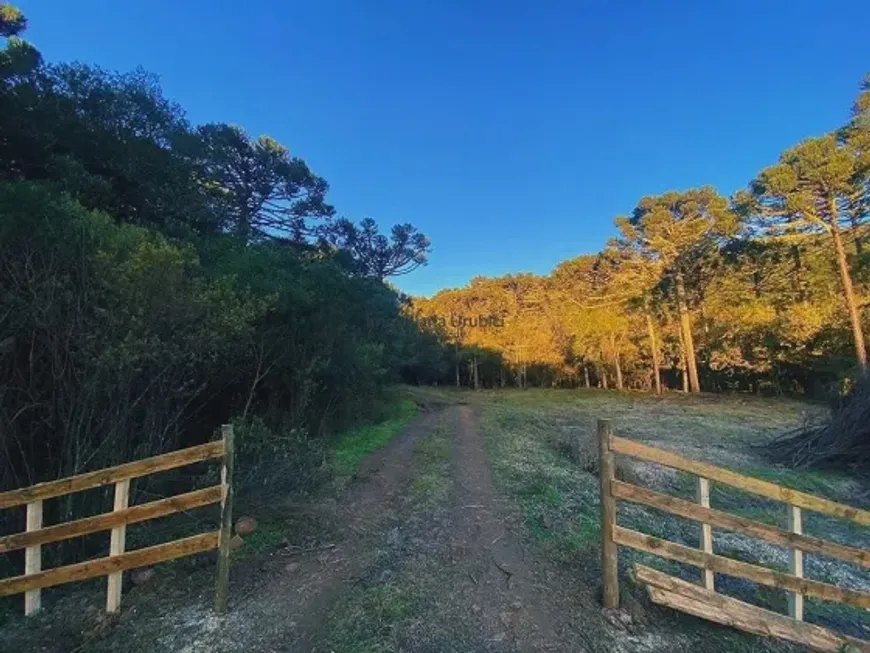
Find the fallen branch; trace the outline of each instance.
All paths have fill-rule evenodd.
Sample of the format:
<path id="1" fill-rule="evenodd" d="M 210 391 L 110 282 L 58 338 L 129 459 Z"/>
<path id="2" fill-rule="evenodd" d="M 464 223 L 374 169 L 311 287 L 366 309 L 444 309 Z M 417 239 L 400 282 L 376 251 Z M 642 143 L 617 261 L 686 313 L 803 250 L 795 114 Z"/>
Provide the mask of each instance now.
<path id="1" fill-rule="evenodd" d="M 287 548 L 295 549 L 288 551 L 285 549 L 281 554 L 285 556 L 293 556 L 308 553 L 326 550 L 333 549 L 337 546 L 334 544 L 327 544 L 314 547 L 304 548 L 295 547 L 291 545 Z"/>
<path id="2" fill-rule="evenodd" d="M 786 432 L 765 445 L 767 455 L 775 461 L 794 467 L 807 467 L 815 465 L 834 464 L 859 467 L 870 460 L 870 375 L 858 380 L 850 392 L 833 408 L 829 419 L 823 423 L 808 423 L 797 429 Z"/>
<path id="3" fill-rule="evenodd" d="M 510 590 L 512 578 L 515 574 L 505 567 L 501 565 L 498 561 L 493 558 L 493 561 L 497 568 L 501 571 L 506 575 L 506 588 Z"/>

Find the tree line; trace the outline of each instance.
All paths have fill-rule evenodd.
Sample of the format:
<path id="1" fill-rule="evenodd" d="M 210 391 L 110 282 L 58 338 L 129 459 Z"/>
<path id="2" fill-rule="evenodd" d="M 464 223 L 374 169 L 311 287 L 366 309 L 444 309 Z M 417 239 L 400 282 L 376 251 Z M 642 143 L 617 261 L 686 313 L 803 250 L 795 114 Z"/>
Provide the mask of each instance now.
<path id="1" fill-rule="evenodd" d="M 398 224 L 383 234 L 372 218 L 356 222 L 338 215 L 328 201 L 328 184 L 282 144 L 267 136 L 251 137 L 239 126 L 221 123 L 191 125 L 182 108 L 165 97 L 155 77 L 141 70 L 121 74 L 78 63 L 48 63 L 23 36 L 28 23 L 18 8 L 0 3 L 0 248 L 0 457 L 0 491 L 124 462 L 209 439 L 218 425 L 231 419 L 258 420 L 258 432 L 291 439 L 326 434 L 375 415 L 384 387 L 400 378 L 405 361 L 431 341 L 402 310 L 403 297 L 384 280 L 425 264 L 430 242 L 410 224 Z M 47 520 L 71 516 L 72 503 L 63 504 Z M 242 437 L 242 452 L 254 444 Z"/>
<path id="2" fill-rule="evenodd" d="M 781 154 L 777 163 L 759 172 L 746 188 L 727 198 L 710 186 L 642 198 L 629 214 L 615 218 L 616 234 L 601 252 L 563 261 L 548 275 L 517 274 L 498 278 L 475 277 L 465 288 L 445 290 L 430 298 L 414 298 L 410 314 L 446 346 L 438 368 L 411 370 L 417 380 L 475 386 L 534 385 L 578 385 L 662 391 L 670 387 L 692 392 L 729 390 L 820 394 L 855 369 L 867 371 L 866 333 L 870 255 L 866 243 L 870 210 L 870 77 L 866 78 L 844 127 L 833 132 L 805 140 Z M 498 315 L 505 328 L 451 327 L 451 316 Z"/>

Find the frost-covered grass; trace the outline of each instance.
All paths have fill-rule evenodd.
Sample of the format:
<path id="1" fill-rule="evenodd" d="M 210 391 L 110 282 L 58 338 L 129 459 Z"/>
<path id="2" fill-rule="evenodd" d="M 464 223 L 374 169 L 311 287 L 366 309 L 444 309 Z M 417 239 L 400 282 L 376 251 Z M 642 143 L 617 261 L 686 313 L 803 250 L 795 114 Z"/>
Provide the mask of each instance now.
<path id="1" fill-rule="evenodd" d="M 868 500 L 866 487 L 859 479 L 831 472 L 797 471 L 769 466 L 756 446 L 798 424 L 820 408 L 792 401 L 734 397 L 647 396 L 596 391 L 528 391 L 478 392 L 467 397 L 477 405 L 496 480 L 521 506 L 530 537 L 556 558 L 569 563 L 586 577 L 600 578 L 596 418 L 610 418 L 620 435 L 820 496 L 866 508 Z M 619 507 L 619 524 L 692 547 L 699 546 L 700 525 L 659 511 L 622 502 Z M 788 569 L 789 551 L 754 538 L 714 529 L 715 553 L 784 571 Z M 618 460 L 617 474 L 630 482 L 688 498 L 694 498 L 696 477 L 642 461 Z M 786 507 L 781 504 L 713 483 L 712 507 L 786 528 Z M 857 637 L 870 638 L 870 622 L 865 611 L 818 601 L 807 602 L 807 619 Z M 821 556 L 805 555 L 806 577 L 870 592 L 870 575 L 862 568 Z M 862 548 L 870 548 L 870 529 L 804 511 L 804 527 L 808 533 Z M 785 592 L 718 575 L 717 590 L 782 613 L 786 603 Z M 692 580 L 698 580 L 700 571 L 637 552 L 623 549 L 620 560 L 622 573 L 636 560 Z"/>
<path id="2" fill-rule="evenodd" d="M 600 537 L 600 527 L 597 510 L 598 500 L 598 482 L 596 477 L 566 459 L 555 446 L 551 434 L 559 431 L 558 420 L 552 420 L 544 412 L 499 403 L 485 404 L 481 428 L 492 465 L 495 480 L 517 498 L 529 533 L 556 557 L 568 561 L 576 555 L 589 553 L 597 547 Z"/>

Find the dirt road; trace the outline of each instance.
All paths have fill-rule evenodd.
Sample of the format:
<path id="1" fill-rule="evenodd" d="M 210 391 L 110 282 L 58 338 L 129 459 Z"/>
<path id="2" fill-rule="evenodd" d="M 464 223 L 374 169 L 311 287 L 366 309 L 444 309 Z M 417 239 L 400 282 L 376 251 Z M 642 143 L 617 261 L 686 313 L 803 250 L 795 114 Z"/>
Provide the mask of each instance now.
<path id="1" fill-rule="evenodd" d="M 28 648 L 46 653 L 92 652 L 253 653 L 506 652 L 667 651 L 684 649 L 680 640 L 662 640 L 646 631 L 637 635 L 630 612 L 605 615 L 600 608 L 595 573 L 584 575 L 550 560 L 529 542 L 516 500 L 503 498 L 495 486 L 474 409 L 466 404 L 430 407 L 387 447 L 368 458 L 357 477 L 339 497 L 309 505 L 270 505 L 269 509 L 315 514 L 306 532 L 286 532 L 286 542 L 263 554 L 241 557 L 232 572 L 230 614 L 220 619 L 211 612 L 213 565 L 207 560 L 186 579 L 164 578 L 127 593 L 120 621 L 108 621 L 100 614 L 101 592 L 94 591 L 94 607 L 81 599 L 56 609 L 58 625 L 71 615 L 88 628 L 71 639 L 62 626 L 43 625 L 44 636 Z M 0 634 L 0 651 L 7 645 L 21 651 L 20 642 Z"/>
<path id="2" fill-rule="evenodd" d="M 541 565 L 526 548 L 518 531 L 518 518 L 496 492 L 471 406 L 445 405 L 430 407 L 387 447 L 368 458 L 357 477 L 338 498 L 311 505 L 269 506 L 269 510 L 305 511 L 316 516 L 308 533 L 287 533 L 287 543 L 268 554 L 242 557 L 232 570 L 230 614 L 222 619 L 213 615 L 210 563 L 188 569 L 188 576 L 159 577 L 153 584 L 126 592 L 121 618 L 113 621 L 101 615 L 98 589 L 55 606 L 38 631 L 44 635 L 24 638 L 29 648 L 47 653 L 102 651 L 191 653 L 373 651 L 571 651 L 594 650 L 581 636 L 586 629 L 572 628 L 579 605 L 565 605 L 564 595 L 553 588 L 569 581 Z M 22 632 L 0 635 L 0 649 L 20 649 Z M 71 638 L 71 623 L 82 626 Z"/>

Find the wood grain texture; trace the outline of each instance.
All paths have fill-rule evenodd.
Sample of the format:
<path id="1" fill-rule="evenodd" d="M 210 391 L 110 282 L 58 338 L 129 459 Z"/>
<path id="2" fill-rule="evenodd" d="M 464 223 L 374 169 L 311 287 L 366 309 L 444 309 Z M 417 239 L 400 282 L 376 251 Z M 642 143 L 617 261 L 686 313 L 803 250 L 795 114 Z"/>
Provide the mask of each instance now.
<path id="1" fill-rule="evenodd" d="M 698 503 L 703 507 L 710 508 L 710 483 L 708 479 L 701 477 L 697 477 L 697 495 Z M 713 554 L 712 527 L 709 523 L 701 521 L 700 547 L 702 551 Z M 715 590 L 715 575 L 713 571 L 705 568 L 702 572 L 702 577 L 703 583 L 706 589 L 711 590 Z"/>
<path id="2" fill-rule="evenodd" d="M 607 420 L 598 420 L 597 427 L 599 443 L 600 508 L 602 546 L 601 550 L 603 577 L 603 601 L 605 608 L 617 608 L 619 604 L 618 559 L 618 548 L 613 538 L 613 530 L 616 523 L 616 502 L 611 493 L 611 483 L 615 477 L 615 464 L 613 454 L 610 450 L 610 441 L 613 432 L 611 423 Z"/>
<path id="3" fill-rule="evenodd" d="M 870 526 L 870 512 L 805 493 L 704 463 L 686 458 L 675 453 L 659 449 L 631 440 L 614 436 L 611 441 L 611 451 L 681 470 L 761 496 L 809 510 L 853 521 L 861 525 Z"/>
<path id="4" fill-rule="evenodd" d="M 737 628 L 757 635 L 775 637 L 800 644 L 829 653 L 841 653 L 845 651 L 870 652 L 870 643 L 838 634 L 821 627 L 794 620 L 790 618 L 709 590 L 642 565 L 636 565 L 634 571 L 636 578 L 648 586 L 649 597 L 656 603 L 725 625 Z"/>
<path id="5" fill-rule="evenodd" d="M 179 467 L 206 460 L 223 457 L 224 453 L 224 441 L 216 441 L 121 465 L 54 481 L 39 484 L 16 490 L 0 493 L 0 508 L 8 508 L 28 503 L 40 499 L 45 499 L 112 484 L 122 480 L 135 478 Z"/>
<path id="6" fill-rule="evenodd" d="M 618 544 L 687 564 L 724 574 L 747 579 L 760 584 L 826 600 L 847 604 L 862 608 L 870 608 L 870 594 L 839 587 L 822 582 L 798 578 L 755 565 L 705 552 L 622 527 L 616 526 L 614 530 L 614 539 Z"/>
<path id="7" fill-rule="evenodd" d="M 684 518 L 708 523 L 715 527 L 745 534 L 788 548 L 799 548 L 806 552 L 817 553 L 849 562 L 865 568 L 870 568 L 870 551 L 854 548 L 807 535 L 793 533 L 770 525 L 716 510 L 702 507 L 692 502 L 613 479 L 612 484 L 612 494 L 619 499 L 656 508 Z"/>
<path id="8" fill-rule="evenodd" d="M 801 594 L 789 592 L 787 597 L 789 614 L 792 618 L 802 621 L 804 616 L 804 598 Z M 797 578 L 802 578 L 804 574 L 803 552 L 799 549 L 793 547 L 790 552 L 790 573 Z M 788 526 L 790 531 L 798 534 L 802 533 L 802 516 L 800 508 L 793 506 L 787 506 L 788 514 Z"/>
<path id="9" fill-rule="evenodd" d="M 122 570 L 107 576 L 107 612 L 115 614 L 120 608 L 123 574 Z M 111 530 L 110 549 L 110 556 L 117 556 L 124 553 L 126 538 L 126 523 L 120 523 Z M 118 512 L 128 509 L 129 503 L 130 479 L 125 479 L 115 483 L 114 511 Z"/>
<path id="10" fill-rule="evenodd" d="M 31 590 L 99 577 L 118 572 L 136 568 L 216 549 L 218 544 L 218 532 L 210 532 L 159 545 L 124 553 L 118 556 L 102 558 L 45 571 L 32 575 L 26 575 L 0 580 L 0 596 L 17 594 Z"/>
<path id="11" fill-rule="evenodd" d="M 231 553 L 230 544 L 232 536 L 232 512 L 234 492 L 233 484 L 234 468 L 234 432 L 232 424 L 222 425 L 222 434 L 225 445 L 225 454 L 221 474 L 223 494 L 221 506 L 221 527 L 219 533 L 219 550 L 215 597 L 215 609 L 218 614 L 225 614 L 228 608 L 229 579 L 231 560 Z"/>
<path id="12" fill-rule="evenodd" d="M 26 531 L 35 531 L 41 528 L 43 519 L 43 503 L 41 499 L 27 504 L 26 519 Z M 25 566 L 24 571 L 25 575 L 31 575 L 38 574 L 41 570 L 41 545 L 29 545 L 25 551 Z M 31 589 L 25 593 L 25 615 L 30 616 L 39 611 L 41 607 L 41 593 L 39 589 Z"/>
<path id="13" fill-rule="evenodd" d="M 91 533 L 110 530 L 119 525 L 137 523 L 216 503 L 221 501 L 223 492 L 221 486 L 215 486 L 135 506 L 122 510 L 46 527 L 39 530 L 0 537 L 0 554 L 30 546 L 69 539 Z"/>

